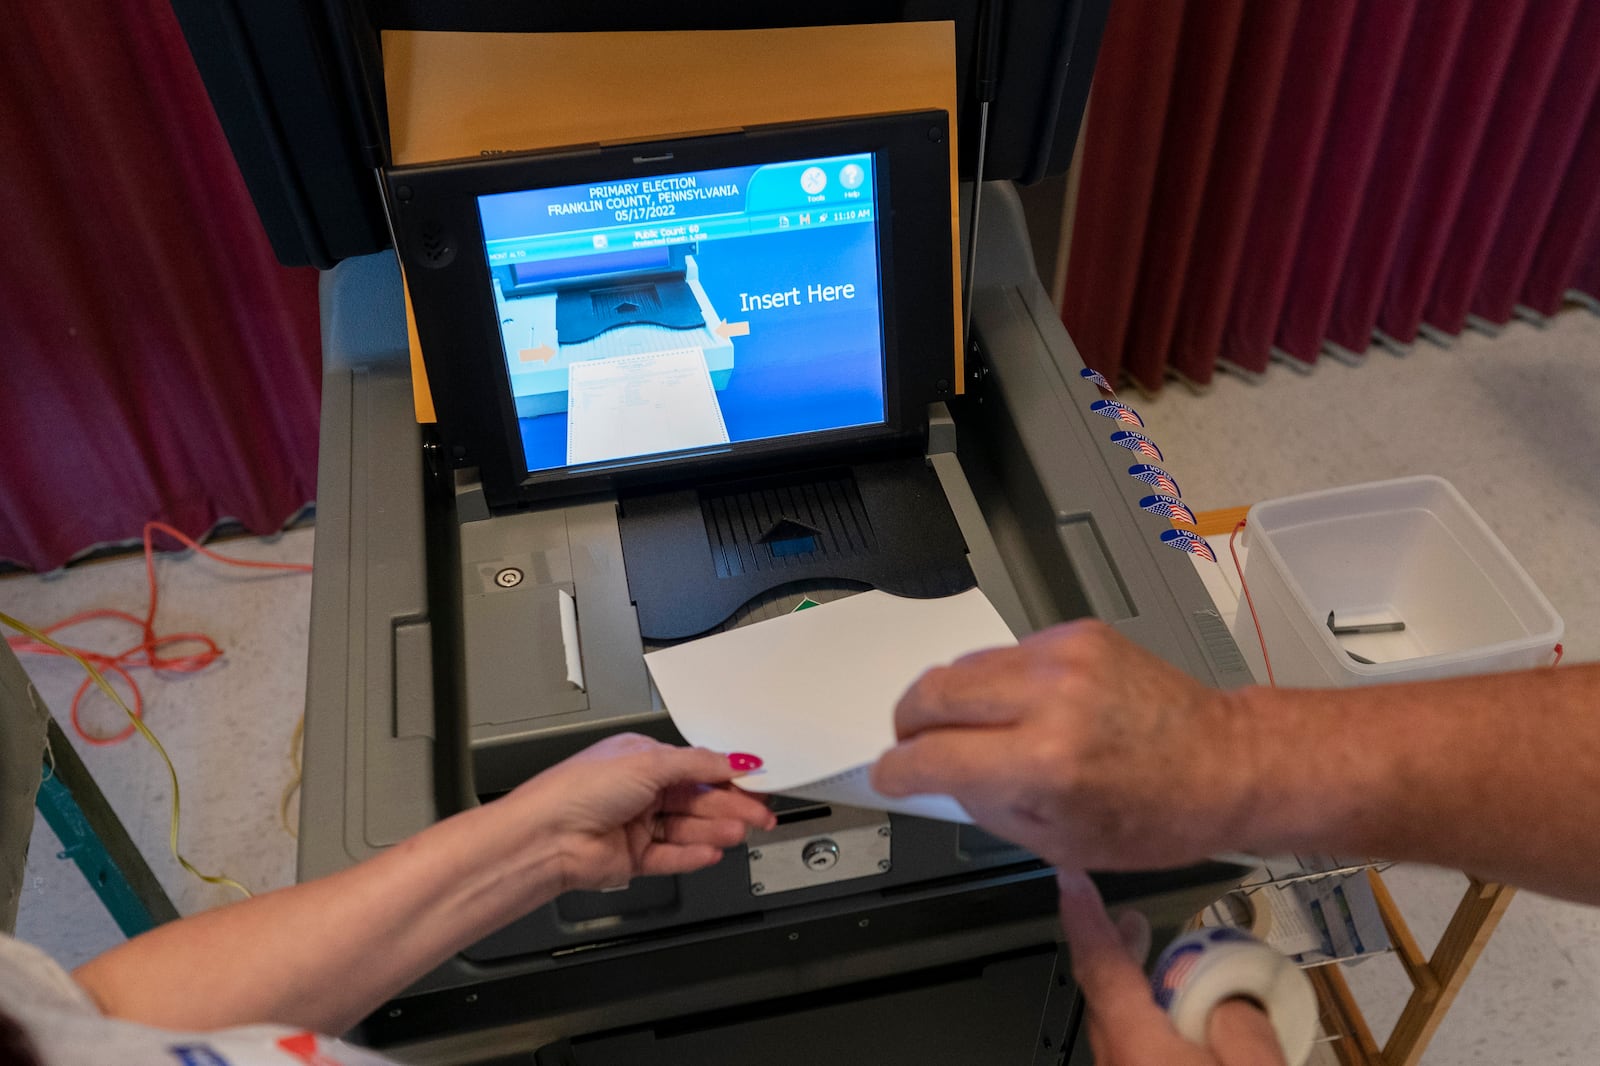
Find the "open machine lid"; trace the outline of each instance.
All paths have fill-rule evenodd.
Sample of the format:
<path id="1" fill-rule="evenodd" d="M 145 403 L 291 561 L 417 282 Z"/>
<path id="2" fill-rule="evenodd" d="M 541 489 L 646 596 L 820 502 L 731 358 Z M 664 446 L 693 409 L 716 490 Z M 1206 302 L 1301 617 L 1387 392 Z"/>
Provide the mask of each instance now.
<path id="1" fill-rule="evenodd" d="M 983 178 L 1031 182 L 1066 169 L 1073 151 L 1110 0 L 818 0 L 792 9 L 737 0 L 705 0 L 689 6 L 621 0 L 606 5 L 507 4 L 497 0 L 284 0 L 265 5 L 233 0 L 171 0 L 276 255 L 283 264 L 330 267 L 344 258 L 382 250 L 391 244 L 374 170 L 389 163 L 379 34 L 386 29 L 522 32 L 741 29 L 949 20 L 955 24 L 959 126 L 975 132 L 980 100 L 991 100 Z M 977 136 L 959 137 L 961 178 L 971 180 L 977 170 Z"/>

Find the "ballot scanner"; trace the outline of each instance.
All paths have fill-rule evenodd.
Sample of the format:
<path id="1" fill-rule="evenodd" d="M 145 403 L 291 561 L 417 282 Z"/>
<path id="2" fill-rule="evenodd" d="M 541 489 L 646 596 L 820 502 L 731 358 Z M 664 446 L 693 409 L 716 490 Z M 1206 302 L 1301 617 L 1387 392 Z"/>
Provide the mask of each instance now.
<path id="1" fill-rule="evenodd" d="M 378 27 L 526 30 L 771 25 L 772 14 L 720 8 L 640 15 L 311 2 L 262 9 L 180 0 L 175 6 L 280 259 L 324 266 L 322 428 L 299 862 L 302 880 L 345 868 L 619 730 L 679 740 L 643 665 L 646 651 L 872 589 L 926 599 L 979 587 L 1019 638 L 1070 618 L 1096 617 L 1210 685 L 1243 685 L 1250 675 L 1186 554 L 1161 540 L 1169 521 L 1140 509 L 1146 464 L 1125 448 L 1036 274 L 1014 180 L 1061 170 L 1070 154 L 1105 6 L 1092 3 L 821 5 L 808 22 L 955 17 L 963 104 L 976 93 L 995 109 L 986 165 L 962 151 L 961 218 L 972 222 L 971 334 L 955 374 L 947 219 L 949 114 L 883 114 L 412 168 L 385 164 L 371 61 Z M 778 823 L 703 872 L 566 895 L 468 948 L 366 1019 L 352 1037 L 414 1062 L 659 1063 L 1049 1063 L 1090 1061 L 1058 925 L 1053 872 L 1032 855 L 973 826 L 775 796 Z M 1097 877 L 1108 901 L 1142 908 L 1163 940 L 1245 871 L 1217 861 L 1177 870 Z M 440 421 L 415 420 L 402 261 Z M 665 202 L 708 206 L 652 233 L 621 213 Z M 998 86 L 966 73 L 983 46 L 1020 72 Z M 646 187 L 687 198 L 631 201 Z"/>

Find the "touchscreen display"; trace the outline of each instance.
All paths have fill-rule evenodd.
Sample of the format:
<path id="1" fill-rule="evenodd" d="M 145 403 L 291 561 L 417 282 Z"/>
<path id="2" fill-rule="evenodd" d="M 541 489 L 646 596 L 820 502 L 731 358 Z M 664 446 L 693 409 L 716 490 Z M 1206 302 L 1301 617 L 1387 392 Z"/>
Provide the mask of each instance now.
<path id="1" fill-rule="evenodd" d="M 590 464 L 612 464 L 727 448 L 746 442 L 882 424 L 887 420 L 874 155 L 863 153 L 478 196 L 477 201 L 494 299 L 528 472 Z"/>

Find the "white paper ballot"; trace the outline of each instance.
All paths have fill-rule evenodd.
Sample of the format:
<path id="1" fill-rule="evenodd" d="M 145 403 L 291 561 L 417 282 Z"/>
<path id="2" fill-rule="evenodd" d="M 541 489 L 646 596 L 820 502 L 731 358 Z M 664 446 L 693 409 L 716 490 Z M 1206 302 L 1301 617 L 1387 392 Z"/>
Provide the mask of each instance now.
<path id="1" fill-rule="evenodd" d="M 702 349 L 695 346 L 647 353 L 577 361 L 570 366 L 568 376 L 567 464 L 574 465 L 728 443 L 729 438 Z"/>
<path id="2" fill-rule="evenodd" d="M 645 662 L 679 732 L 693 744 L 724 751 L 752 753 L 764 760 L 762 769 L 736 781 L 745 789 L 964 822 L 972 819 L 948 796 L 884 797 L 872 790 L 868 778 L 871 764 L 894 743 L 893 710 L 901 695 L 924 671 L 985 647 L 1015 644 L 1015 638 L 980 589 L 941 599 L 909 599 L 872 591 L 647 654 Z"/>

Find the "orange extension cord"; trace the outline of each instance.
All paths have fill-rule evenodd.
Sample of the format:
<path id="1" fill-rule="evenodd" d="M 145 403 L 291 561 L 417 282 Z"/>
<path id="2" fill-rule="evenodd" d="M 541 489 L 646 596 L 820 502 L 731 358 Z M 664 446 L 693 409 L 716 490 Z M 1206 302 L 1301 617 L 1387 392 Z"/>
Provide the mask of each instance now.
<path id="1" fill-rule="evenodd" d="M 187 673 L 201 671 L 224 654 L 213 638 L 198 632 L 158 634 L 154 626 L 159 604 L 159 588 L 154 565 L 153 533 L 161 532 L 200 554 L 224 564 L 245 568 L 310 573 L 311 565 L 238 559 L 207 549 L 166 523 L 151 521 L 143 527 L 143 545 L 149 596 L 148 610 L 142 619 L 128 612 L 106 608 L 83 611 L 41 629 L 48 636 L 92 620 L 112 619 L 136 626 L 140 632 L 139 641 L 118 654 L 108 654 L 70 645 L 71 650 L 103 671 L 121 677 L 132 696 L 131 714 L 142 719 L 142 693 L 130 670 L 144 667 L 156 672 Z M 103 747 L 124 742 L 136 731 L 132 722 L 112 736 L 98 736 L 85 731 L 80 718 L 80 707 L 94 680 L 86 675 L 71 701 L 70 718 L 73 729 L 85 742 Z M 66 653 L 25 636 L 9 637 L 10 648 L 20 653 L 62 656 Z M 178 655 L 170 651 L 175 645 L 198 645 L 192 650 Z"/>

